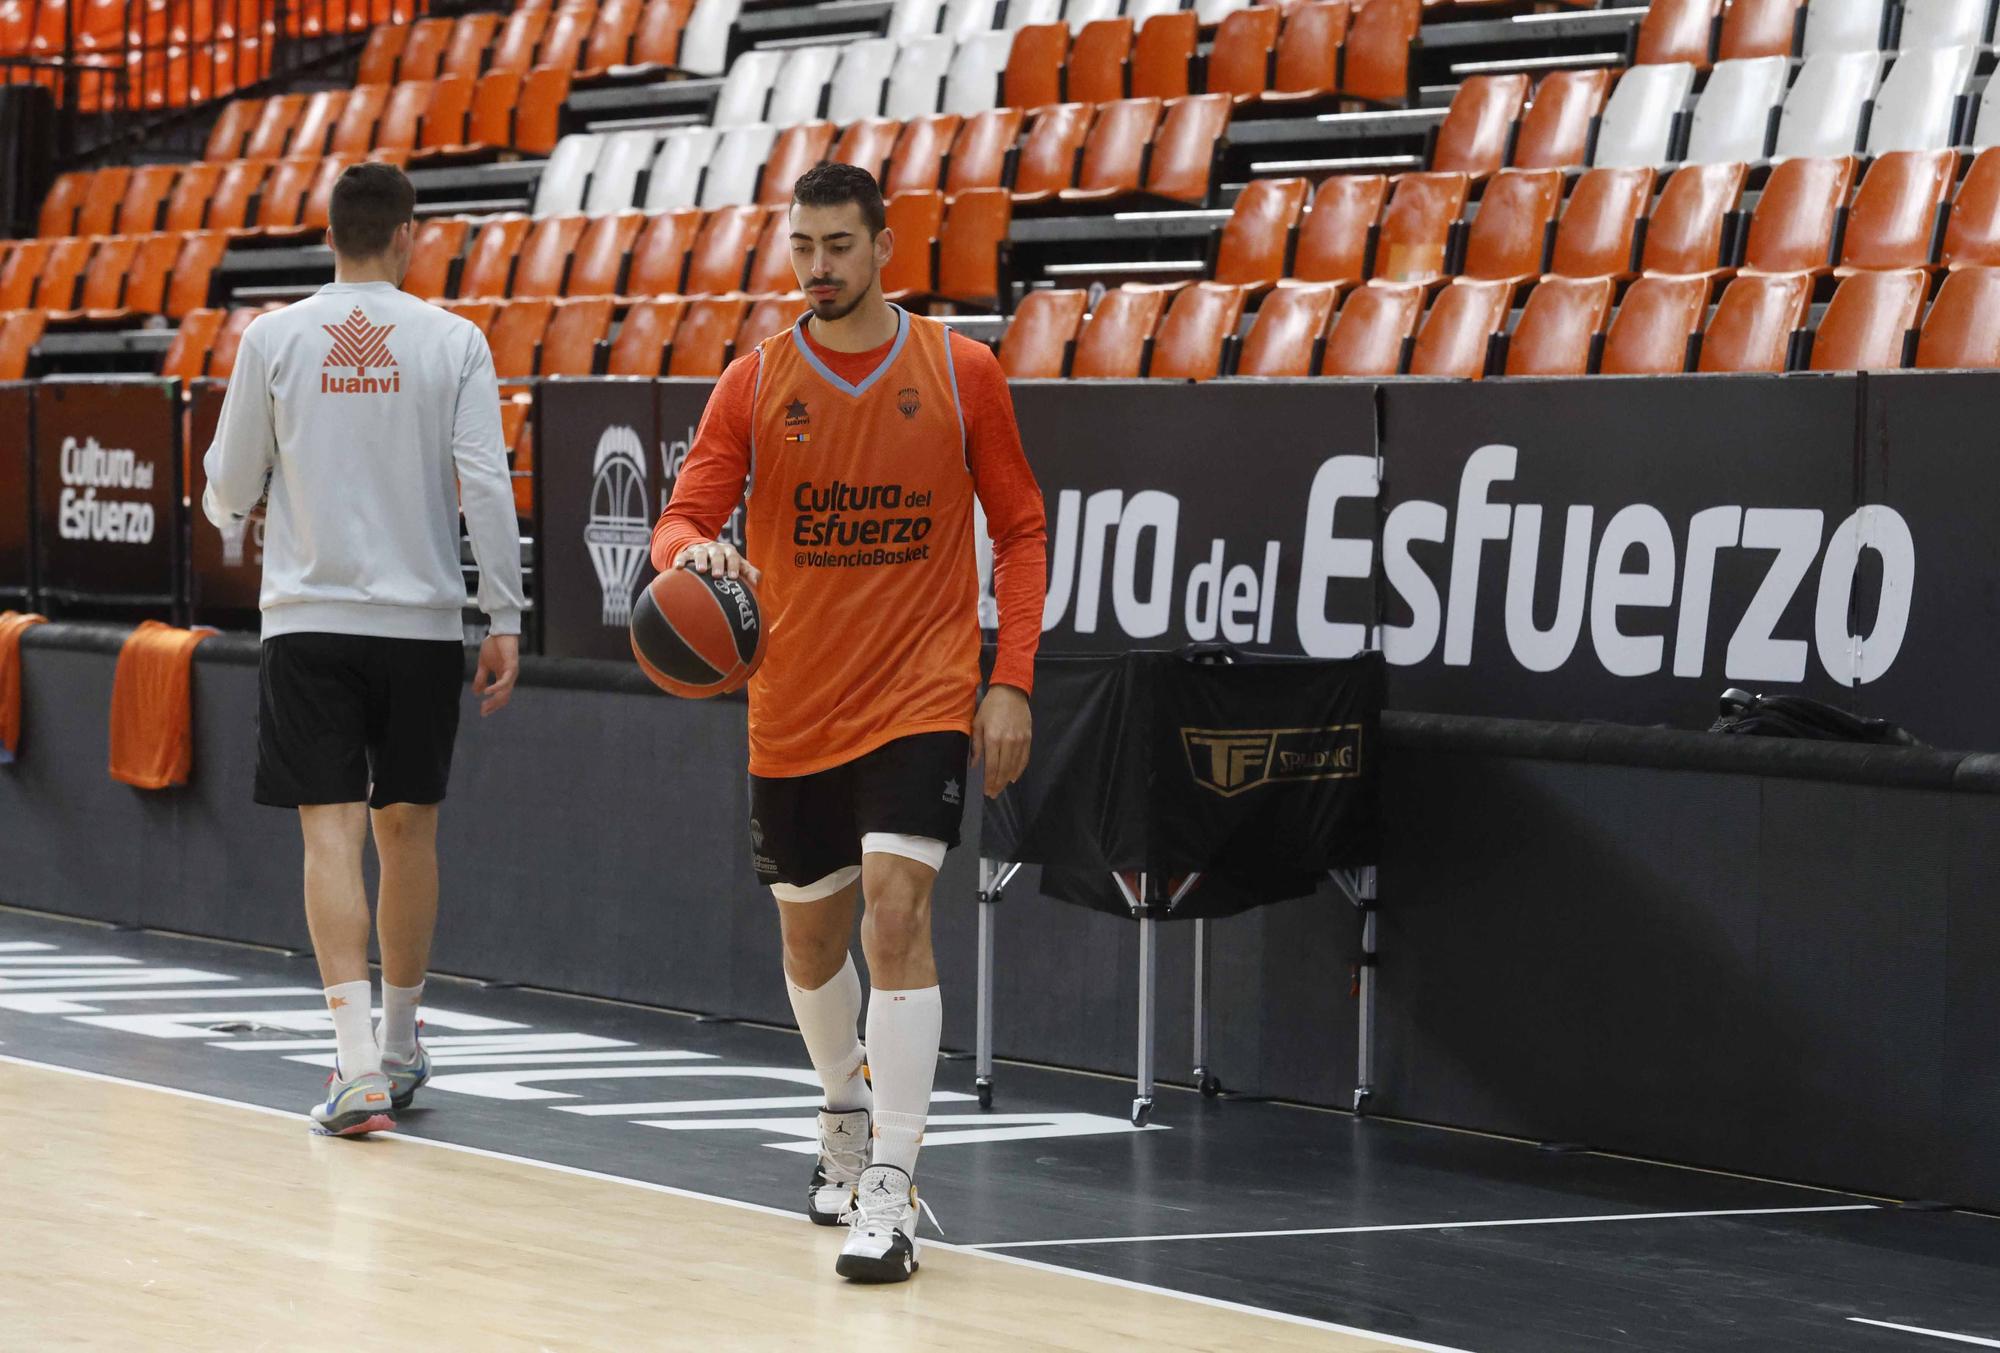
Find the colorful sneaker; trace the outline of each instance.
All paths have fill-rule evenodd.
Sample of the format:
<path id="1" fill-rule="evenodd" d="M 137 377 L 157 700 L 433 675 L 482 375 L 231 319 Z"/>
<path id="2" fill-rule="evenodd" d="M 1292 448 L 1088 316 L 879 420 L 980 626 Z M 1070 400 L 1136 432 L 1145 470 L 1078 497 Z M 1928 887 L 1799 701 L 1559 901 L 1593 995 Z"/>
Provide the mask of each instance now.
<path id="1" fill-rule="evenodd" d="M 389 1077 L 379 1072 L 367 1073 L 348 1080 L 339 1079 L 337 1071 L 328 1078 L 327 1100 L 311 1109 L 311 1120 L 323 1135 L 354 1136 L 394 1129 L 396 1125 L 392 1113 L 392 1089 Z"/>
<path id="2" fill-rule="evenodd" d="M 865 1283 L 905 1282 L 919 1267 L 916 1234 L 919 1211 L 930 1212 L 920 1201 L 910 1175 L 891 1165 L 873 1165 L 864 1171 L 855 1189 L 855 1202 L 844 1219 L 852 1230 L 836 1263 L 836 1272 L 843 1277 Z"/>
<path id="3" fill-rule="evenodd" d="M 855 1186 L 868 1166 L 871 1142 L 870 1114 L 865 1108 L 837 1113 L 823 1108 L 818 1115 L 819 1157 L 808 1186 L 807 1216 L 817 1225 L 835 1226 L 852 1206 Z"/>
<path id="4" fill-rule="evenodd" d="M 431 1074 L 431 1061 L 427 1052 L 419 1042 L 414 1056 L 406 1061 L 385 1052 L 381 1055 L 382 1072 L 389 1078 L 392 1088 L 392 1106 L 398 1111 L 409 1107 L 417 1090 L 427 1082 Z"/>

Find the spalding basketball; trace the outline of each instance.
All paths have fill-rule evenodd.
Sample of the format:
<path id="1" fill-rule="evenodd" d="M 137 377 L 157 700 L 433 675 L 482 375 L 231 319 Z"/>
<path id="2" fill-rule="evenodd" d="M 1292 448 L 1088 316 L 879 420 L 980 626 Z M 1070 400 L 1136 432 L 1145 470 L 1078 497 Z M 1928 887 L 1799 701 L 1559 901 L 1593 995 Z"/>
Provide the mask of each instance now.
<path id="1" fill-rule="evenodd" d="M 738 690 L 746 684 L 762 660 L 765 639 L 757 597 L 748 580 L 709 575 L 684 567 L 669 570 L 653 580 L 635 602 L 630 626 L 632 649 L 640 667 L 655 684 L 672 694 L 688 698 L 705 698 Z"/>

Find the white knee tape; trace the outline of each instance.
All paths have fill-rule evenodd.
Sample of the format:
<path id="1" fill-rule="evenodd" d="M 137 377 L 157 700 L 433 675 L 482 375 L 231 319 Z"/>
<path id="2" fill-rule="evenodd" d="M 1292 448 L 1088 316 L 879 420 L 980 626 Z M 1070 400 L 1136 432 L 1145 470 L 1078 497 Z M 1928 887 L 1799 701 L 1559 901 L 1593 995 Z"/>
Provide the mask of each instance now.
<path id="1" fill-rule="evenodd" d="M 887 854 L 907 858 L 926 865 L 934 871 L 940 869 L 949 849 L 943 841 L 933 838 L 901 834 L 872 832 L 864 834 L 862 844 L 863 854 Z"/>
<path id="2" fill-rule="evenodd" d="M 772 895 L 780 902 L 805 903 L 818 901 L 832 896 L 855 882 L 860 876 L 860 866 L 847 866 L 809 885 L 801 886 L 782 884 L 771 884 Z"/>

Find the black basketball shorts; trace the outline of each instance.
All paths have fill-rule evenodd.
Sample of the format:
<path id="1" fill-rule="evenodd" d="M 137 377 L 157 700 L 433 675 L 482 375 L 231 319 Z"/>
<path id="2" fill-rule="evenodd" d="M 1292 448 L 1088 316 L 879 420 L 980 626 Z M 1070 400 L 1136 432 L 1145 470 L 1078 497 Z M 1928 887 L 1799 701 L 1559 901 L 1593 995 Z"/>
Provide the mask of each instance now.
<path id="1" fill-rule="evenodd" d="M 374 809 L 400 803 L 439 804 L 446 795 L 464 683 L 465 648 L 459 642 L 297 632 L 268 639 L 261 645 L 258 761 L 253 798 L 262 805 L 289 807 L 367 801 Z"/>
<path id="2" fill-rule="evenodd" d="M 917 734 L 895 740 L 850 762 L 810 775 L 795 777 L 751 777 L 751 835 L 756 872 L 763 885 L 804 889 L 861 864 L 863 837 L 872 833 L 916 837 L 943 842 L 947 848 L 958 846 L 965 799 L 969 791 L 969 736 L 955 732 Z"/>

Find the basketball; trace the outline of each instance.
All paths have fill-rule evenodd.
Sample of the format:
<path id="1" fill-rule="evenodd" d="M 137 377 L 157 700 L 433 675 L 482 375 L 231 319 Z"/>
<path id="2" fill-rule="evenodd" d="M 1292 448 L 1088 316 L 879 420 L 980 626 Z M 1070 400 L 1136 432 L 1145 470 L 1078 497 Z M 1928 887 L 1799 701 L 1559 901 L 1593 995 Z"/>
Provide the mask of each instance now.
<path id="1" fill-rule="evenodd" d="M 641 669 L 659 688 L 680 697 L 700 699 L 736 691 L 746 684 L 762 660 L 766 643 L 758 600 L 749 580 L 714 576 L 679 567 L 663 573 L 649 584 L 634 606 L 630 627 L 632 650 Z"/>

